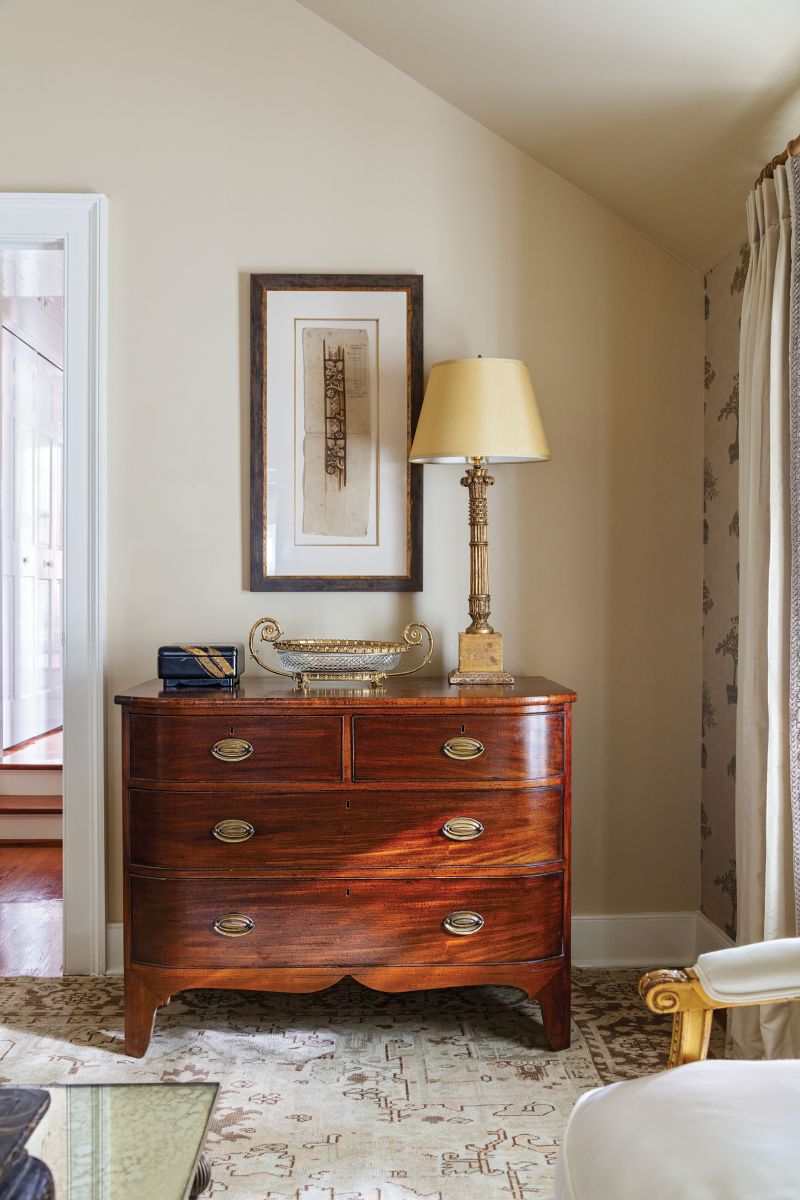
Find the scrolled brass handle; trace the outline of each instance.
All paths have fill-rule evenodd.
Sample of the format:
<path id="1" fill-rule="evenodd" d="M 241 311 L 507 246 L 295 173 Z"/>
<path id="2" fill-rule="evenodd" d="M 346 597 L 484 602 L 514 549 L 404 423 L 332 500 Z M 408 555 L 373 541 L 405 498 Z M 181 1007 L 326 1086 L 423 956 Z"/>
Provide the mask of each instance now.
<path id="1" fill-rule="evenodd" d="M 484 832 L 484 826 L 478 819 L 467 817 L 454 817 L 445 822 L 441 829 L 441 833 L 450 840 L 458 842 L 464 842 L 474 840 L 481 836 Z"/>
<path id="2" fill-rule="evenodd" d="M 238 819 L 227 819 L 217 823 L 212 830 L 213 837 L 219 841 L 228 844 L 242 843 L 254 836 L 255 830 L 252 824 L 246 821 Z"/>
<path id="3" fill-rule="evenodd" d="M 476 912 L 468 910 L 458 910 L 451 913 L 443 920 L 443 927 L 448 933 L 458 936 L 467 936 L 477 933 L 485 924 L 483 917 Z"/>
<path id="4" fill-rule="evenodd" d="M 245 740 L 238 738 L 226 738 L 215 743 L 211 748 L 212 755 L 220 761 L 229 762 L 236 762 L 245 760 L 253 754 L 253 746 Z"/>
<path id="5" fill-rule="evenodd" d="M 219 917 L 213 922 L 213 929 L 215 933 L 228 937 L 240 937 L 249 934 L 255 926 L 254 920 L 247 915 L 236 913 L 230 913 Z"/>
<path id="6" fill-rule="evenodd" d="M 472 760 L 482 755 L 485 751 L 485 746 L 477 739 L 465 736 L 457 736 L 447 740 L 442 747 L 443 753 L 448 757 L 454 760 L 461 761 Z"/>

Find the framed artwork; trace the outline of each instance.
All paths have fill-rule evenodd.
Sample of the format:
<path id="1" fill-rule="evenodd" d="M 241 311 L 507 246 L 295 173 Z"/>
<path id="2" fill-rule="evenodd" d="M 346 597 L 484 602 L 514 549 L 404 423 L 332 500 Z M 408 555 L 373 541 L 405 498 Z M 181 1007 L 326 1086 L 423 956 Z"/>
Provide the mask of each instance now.
<path id="1" fill-rule="evenodd" d="M 260 274 L 251 276 L 251 449 L 250 588 L 254 591 L 409 591 L 422 589 L 422 467 L 407 463 L 411 442 L 422 401 L 422 275 L 294 275 Z"/>

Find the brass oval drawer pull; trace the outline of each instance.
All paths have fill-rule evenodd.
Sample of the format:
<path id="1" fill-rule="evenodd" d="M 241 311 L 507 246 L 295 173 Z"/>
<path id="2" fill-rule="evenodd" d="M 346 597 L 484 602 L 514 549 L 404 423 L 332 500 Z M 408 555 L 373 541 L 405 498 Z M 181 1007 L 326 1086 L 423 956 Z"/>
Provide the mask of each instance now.
<path id="1" fill-rule="evenodd" d="M 441 833 L 450 840 L 460 842 L 475 840 L 484 833 L 484 826 L 479 820 L 468 817 L 454 817 L 445 822 L 441 829 Z"/>
<path id="2" fill-rule="evenodd" d="M 478 740 L 472 737 L 458 736 L 447 740 L 442 747 L 443 753 L 448 757 L 455 760 L 469 760 L 477 758 L 485 752 L 485 746 Z"/>
<path id="3" fill-rule="evenodd" d="M 231 913 L 218 917 L 213 924 L 213 930 L 218 934 L 228 937 L 241 937 L 251 932 L 255 924 L 252 918 L 238 913 Z"/>
<path id="4" fill-rule="evenodd" d="M 255 829 L 249 822 L 238 819 L 227 819 L 217 823 L 212 830 L 212 834 L 218 841 L 228 844 L 242 843 L 254 836 Z"/>
<path id="5" fill-rule="evenodd" d="M 237 738 L 226 738 L 215 743 L 211 750 L 212 755 L 220 761 L 229 762 L 236 762 L 246 760 L 253 752 L 253 746 L 245 740 Z"/>
<path id="6" fill-rule="evenodd" d="M 479 914 L 469 910 L 458 910 L 449 914 L 443 921 L 443 926 L 446 931 L 457 936 L 467 936 L 478 932 L 484 925 L 484 918 Z"/>

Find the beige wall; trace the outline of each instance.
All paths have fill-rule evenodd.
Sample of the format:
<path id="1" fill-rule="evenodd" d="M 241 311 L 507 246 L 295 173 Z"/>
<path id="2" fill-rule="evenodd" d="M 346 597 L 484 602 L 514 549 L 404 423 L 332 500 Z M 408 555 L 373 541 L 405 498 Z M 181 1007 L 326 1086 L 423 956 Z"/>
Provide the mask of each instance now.
<path id="1" fill-rule="evenodd" d="M 513 671 L 548 674 L 581 692 L 575 727 L 575 900 L 579 913 L 697 907 L 696 831 L 699 811 L 700 585 L 702 283 L 699 277 L 579 192 L 289 0 L 168 0 L 1 0 L 0 36 L 5 47 L 0 96 L 4 120 L 0 189 L 103 191 L 110 198 L 109 693 L 153 674 L 157 644 L 185 638 L 242 638 L 255 618 L 271 613 L 296 634 L 393 634 L 412 614 L 426 619 L 440 636 L 439 670 L 452 666 L 465 613 L 467 570 L 465 503 L 456 468 L 426 468 L 425 592 L 416 596 L 252 595 L 245 590 L 247 435 L 247 276 L 252 270 L 421 272 L 425 279 L 425 360 L 476 353 L 525 358 L 531 366 L 553 452 L 552 464 L 498 468 L 492 503 L 495 614 Z M 112 917 L 119 917 L 119 720 L 109 704 L 109 811 Z"/>

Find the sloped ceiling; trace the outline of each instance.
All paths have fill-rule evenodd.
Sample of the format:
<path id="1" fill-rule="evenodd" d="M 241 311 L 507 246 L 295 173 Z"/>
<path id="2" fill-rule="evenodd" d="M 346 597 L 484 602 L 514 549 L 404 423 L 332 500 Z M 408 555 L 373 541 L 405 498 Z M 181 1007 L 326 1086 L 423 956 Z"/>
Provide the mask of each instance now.
<path id="1" fill-rule="evenodd" d="M 593 0 L 299 0 L 303 5 L 591 195 L 699 270 L 712 266 L 744 236 L 744 199 L 762 165 L 800 132 L 800 0 Z"/>

